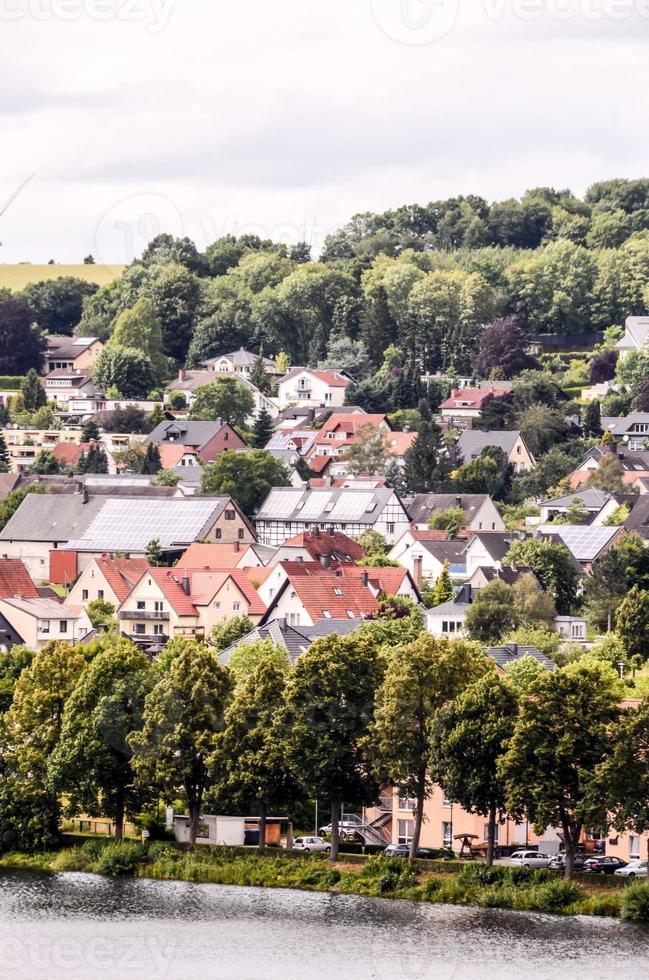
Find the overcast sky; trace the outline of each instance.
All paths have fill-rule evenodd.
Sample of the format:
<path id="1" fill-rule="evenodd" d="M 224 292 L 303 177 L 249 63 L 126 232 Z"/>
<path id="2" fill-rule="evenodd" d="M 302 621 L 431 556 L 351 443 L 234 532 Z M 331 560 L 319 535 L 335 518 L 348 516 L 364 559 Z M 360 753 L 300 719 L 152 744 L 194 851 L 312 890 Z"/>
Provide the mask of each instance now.
<path id="1" fill-rule="evenodd" d="M 473 191 L 490 199 L 520 195 L 527 187 L 547 184 L 583 192 L 590 182 L 614 176 L 640 176 L 649 173 L 648 0 L 0 0 L 0 209 L 26 178 L 33 176 L 0 218 L 0 262 L 78 262 L 91 251 L 100 262 L 129 262 L 158 230 L 190 235 L 201 248 L 222 234 L 252 231 L 282 241 L 309 240 L 317 252 L 325 235 L 354 214 Z"/>

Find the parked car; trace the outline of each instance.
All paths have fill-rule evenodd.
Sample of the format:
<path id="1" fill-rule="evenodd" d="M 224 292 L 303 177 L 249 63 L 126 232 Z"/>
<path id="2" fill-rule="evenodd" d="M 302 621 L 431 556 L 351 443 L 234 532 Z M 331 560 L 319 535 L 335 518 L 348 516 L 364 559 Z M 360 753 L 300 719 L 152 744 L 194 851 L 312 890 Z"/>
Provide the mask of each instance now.
<path id="1" fill-rule="evenodd" d="M 598 856 L 585 861 L 583 870 L 588 873 L 613 874 L 619 869 L 626 867 L 628 863 L 619 858 L 610 856 Z"/>
<path id="2" fill-rule="evenodd" d="M 627 863 L 625 867 L 619 868 L 615 870 L 614 874 L 630 878 L 641 877 L 649 877 L 649 863 L 647 860 L 633 859 Z"/>
<path id="3" fill-rule="evenodd" d="M 326 841 L 321 837 L 312 836 L 314 837 L 299 837 L 294 840 L 293 847 L 294 850 L 308 852 L 319 852 L 330 853 L 331 849 L 331 844 Z"/>
<path id="4" fill-rule="evenodd" d="M 387 857 L 400 857 L 409 858 L 410 854 L 410 845 L 406 844 L 392 844 L 385 848 L 384 855 Z M 416 855 L 417 858 L 424 859 L 431 857 L 431 852 L 424 848 L 418 848 Z"/>
<path id="5" fill-rule="evenodd" d="M 548 855 L 537 851 L 525 850 L 520 850 L 513 853 L 509 859 L 511 865 L 530 868 L 541 868 L 548 867 L 552 858 Z"/>
<path id="6" fill-rule="evenodd" d="M 341 837 L 352 836 L 357 832 L 362 825 L 362 820 L 357 814 L 343 813 L 339 823 L 339 832 Z M 319 828 L 319 834 L 323 836 L 331 835 L 332 829 L 331 823 L 330 823 Z"/>
<path id="7" fill-rule="evenodd" d="M 565 854 L 559 854 L 552 857 L 548 866 L 550 869 L 557 870 L 565 870 L 566 864 L 566 858 Z M 585 859 L 580 853 L 574 856 L 574 870 L 580 871 L 584 869 Z"/>

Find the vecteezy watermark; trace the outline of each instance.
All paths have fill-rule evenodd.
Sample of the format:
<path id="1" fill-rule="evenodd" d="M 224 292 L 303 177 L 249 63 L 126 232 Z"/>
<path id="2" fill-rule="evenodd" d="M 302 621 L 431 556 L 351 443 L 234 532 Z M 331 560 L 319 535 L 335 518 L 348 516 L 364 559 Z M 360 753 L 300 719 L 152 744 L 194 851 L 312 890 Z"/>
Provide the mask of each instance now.
<path id="1" fill-rule="evenodd" d="M 374 21 L 383 33 L 399 43 L 406 45 L 427 45 L 441 40 L 453 30 L 461 14 L 465 12 L 475 23 L 476 17 L 492 23 L 507 19 L 529 22 L 549 21 L 568 22 L 581 20 L 588 23 L 609 21 L 623 22 L 638 18 L 649 22 L 649 0 L 369 0 Z"/>
<path id="2" fill-rule="evenodd" d="M 389 37 L 402 44 L 418 46 L 431 44 L 444 38 L 455 26 L 460 10 L 460 0 L 370 0 L 372 15 L 378 27 Z"/>
<path id="3" fill-rule="evenodd" d="M 39 22 L 59 21 L 72 22 L 84 19 L 103 22 L 114 20 L 143 24 L 149 33 L 159 33 L 167 28 L 176 0 L 0 0 L 0 21 L 14 22 L 32 19 Z"/>
<path id="4" fill-rule="evenodd" d="M 150 193 L 134 195 L 127 197 L 112 205 L 105 213 L 98 224 L 95 236 L 94 254 L 98 262 L 105 264 L 120 264 L 127 265 L 140 256 L 151 240 L 161 233 L 166 233 L 176 237 L 184 237 L 184 228 L 181 213 L 174 203 L 163 195 Z"/>
<path id="5" fill-rule="evenodd" d="M 5 977 L 17 972 L 26 977 L 34 975 L 45 976 L 54 969 L 57 974 L 61 971 L 83 971 L 85 975 L 99 977 L 122 977 L 127 978 L 145 976 L 154 980 L 164 980 L 175 956 L 175 950 L 172 945 L 166 946 L 151 937 L 144 937 L 136 942 L 125 942 L 107 938 L 80 939 L 76 938 L 39 939 L 37 935 L 26 937 L 22 933 L 14 935 L 5 935 L 0 942 L 0 973 Z"/>

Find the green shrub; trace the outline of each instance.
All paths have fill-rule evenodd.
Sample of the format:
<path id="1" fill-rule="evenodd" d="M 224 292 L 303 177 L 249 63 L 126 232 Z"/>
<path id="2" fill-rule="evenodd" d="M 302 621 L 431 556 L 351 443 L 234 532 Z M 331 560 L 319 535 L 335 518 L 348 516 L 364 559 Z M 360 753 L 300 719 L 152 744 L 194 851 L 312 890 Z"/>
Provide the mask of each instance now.
<path id="1" fill-rule="evenodd" d="M 557 880 L 557 873 L 547 868 L 540 868 L 532 871 L 531 883 L 535 885 L 540 885 L 548 882 Z"/>
<path id="2" fill-rule="evenodd" d="M 509 877 L 513 885 L 520 886 L 529 883 L 533 876 L 534 872 L 530 868 L 513 866 L 509 870 Z"/>
<path id="3" fill-rule="evenodd" d="M 620 909 L 622 918 L 629 921 L 649 923 L 649 883 L 645 882 L 636 882 L 624 890 L 621 897 L 621 902 Z"/>
<path id="4" fill-rule="evenodd" d="M 576 909 L 577 914 L 605 917 L 616 917 L 620 915 L 621 898 L 621 894 L 603 894 L 599 895 L 592 895 L 580 902 Z"/>
<path id="5" fill-rule="evenodd" d="M 93 870 L 96 862 L 96 856 L 82 848 L 61 850 L 53 858 L 51 864 L 51 870 L 58 872 L 81 872 Z"/>
<path id="6" fill-rule="evenodd" d="M 490 867 L 482 863 L 468 864 L 461 870 L 457 880 L 462 884 L 469 885 L 473 884 L 487 886 L 495 884 L 504 881 L 508 876 L 508 869 L 500 866 L 494 866 Z"/>
<path id="7" fill-rule="evenodd" d="M 97 867 L 97 873 L 112 877 L 122 877 L 135 876 L 145 857 L 144 851 L 141 845 L 133 843 L 115 843 L 108 845 L 102 852 Z"/>
<path id="8" fill-rule="evenodd" d="M 517 907 L 521 907 L 531 910 L 551 914 L 559 914 L 584 897 L 584 891 L 573 882 L 564 880 L 556 880 L 537 885 L 518 893 Z"/>
<path id="9" fill-rule="evenodd" d="M 499 883 L 493 886 L 489 886 L 476 890 L 475 899 L 480 906 L 487 908 L 494 908 L 511 909 L 515 907 L 516 893 L 516 889 L 511 884 Z"/>
<path id="10" fill-rule="evenodd" d="M 94 858 L 99 858 L 104 850 L 109 844 L 109 840 L 94 839 L 86 840 L 81 847 L 82 852 Z"/>
<path id="11" fill-rule="evenodd" d="M 171 843 L 160 841 L 154 841 L 149 846 L 147 852 L 147 862 L 156 862 L 160 860 L 175 862 L 181 860 L 183 856 L 183 852 L 176 848 Z"/>

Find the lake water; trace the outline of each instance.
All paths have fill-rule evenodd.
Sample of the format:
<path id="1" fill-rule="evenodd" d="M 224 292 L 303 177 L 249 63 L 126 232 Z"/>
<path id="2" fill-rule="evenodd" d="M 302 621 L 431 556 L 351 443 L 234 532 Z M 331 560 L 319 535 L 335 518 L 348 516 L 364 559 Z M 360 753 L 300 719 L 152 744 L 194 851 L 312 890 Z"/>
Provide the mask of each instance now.
<path id="1" fill-rule="evenodd" d="M 48 876 L 25 873 L 0 873 L 0 977 L 21 980 L 283 980 L 508 980 L 613 980 L 646 980 L 649 976 L 649 930 L 605 919 L 560 919 L 540 915 L 434 906 L 324 894 L 134 880 L 114 881 L 83 874 Z"/>

